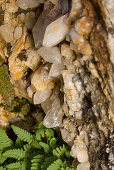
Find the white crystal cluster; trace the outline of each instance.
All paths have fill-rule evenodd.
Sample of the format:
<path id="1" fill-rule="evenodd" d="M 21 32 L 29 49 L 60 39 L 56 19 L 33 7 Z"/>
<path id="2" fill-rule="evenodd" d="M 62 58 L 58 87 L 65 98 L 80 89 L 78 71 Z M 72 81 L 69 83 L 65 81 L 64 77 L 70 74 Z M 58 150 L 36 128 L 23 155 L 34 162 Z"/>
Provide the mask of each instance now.
<path id="1" fill-rule="evenodd" d="M 90 81 L 88 74 L 86 74 L 86 68 L 92 78 L 98 79 L 102 87 L 102 79 L 99 74 L 93 60 L 92 44 L 90 42 L 90 34 L 94 25 L 94 17 L 92 12 L 88 13 L 88 9 L 92 7 L 88 5 L 84 11 L 83 8 L 82 0 L 71 0 L 71 9 L 63 9 L 64 5 L 66 8 L 70 2 L 66 0 L 61 3 L 57 0 L 51 0 L 47 1 L 41 0 L 10 0 L 6 4 L 4 0 L 0 5 L 1 9 L 4 11 L 4 19 L 2 24 L 0 27 L 0 56 L 6 61 L 8 58 L 9 69 L 12 85 L 13 83 L 16 95 L 20 97 L 26 97 L 29 101 L 35 105 L 41 104 L 41 106 L 45 113 L 45 117 L 42 124 L 49 128 L 59 128 L 64 141 L 71 146 L 71 150 L 70 154 L 76 159 L 76 170 L 90 170 L 89 156 L 88 151 L 88 137 L 85 126 L 80 123 L 86 111 L 91 104 L 88 96 L 98 92 L 94 82 Z M 11 46 L 10 53 L 6 46 L 7 43 Z M 2 119 L 7 124 L 4 114 L 1 114 Z M 113 46 L 110 52 L 113 56 Z M 112 35 L 107 36 L 111 36 L 111 40 L 113 43 Z M 100 129 L 103 129 L 99 122 Z M 1 107 L 0 112 L 4 112 Z M 113 63 L 113 57 L 111 58 Z M 31 34 L 32 31 L 33 37 Z M 99 106 L 100 108 L 100 101 Z"/>

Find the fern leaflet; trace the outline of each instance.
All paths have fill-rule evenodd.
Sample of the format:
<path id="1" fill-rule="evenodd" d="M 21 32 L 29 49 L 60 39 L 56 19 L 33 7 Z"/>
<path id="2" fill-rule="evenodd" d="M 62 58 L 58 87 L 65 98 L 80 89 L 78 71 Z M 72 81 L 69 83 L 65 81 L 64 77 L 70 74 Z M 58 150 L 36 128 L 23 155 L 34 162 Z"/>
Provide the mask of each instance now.
<path id="1" fill-rule="evenodd" d="M 7 157 L 8 156 L 3 156 L 3 154 L 0 160 L 0 165 L 4 163 L 6 161 Z"/>
<path id="2" fill-rule="evenodd" d="M 11 138 L 10 140 L 4 130 L 0 128 L 0 150 L 4 150 L 2 149 L 9 147 L 13 144 L 11 140 Z"/>
<path id="3" fill-rule="evenodd" d="M 30 144 L 32 141 L 33 140 L 33 136 L 28 132 L 20 128 L 13 125 L 11 126 L 16 135 L 22 140 L 22 141 L 27 142 Z"/>
<path id="4" fill-rule="evenodd" d="M 41 147 L 39 143 L 35 140 L 31 143 L 32 146 L 38 149 L 41 149 Z"/>
<path id="5" fill-rule="evenodd" d="M 45 132 L 46 136 L 48 139 L 49 141 L 53 136 L 54 138 L 54 131 L 51 129 L 45 129 Z"/>
<path id="6" fill-rule="evenodd" d="M 42 170 L 45 170 L 58 158 L 51 156 L 46 158 L 44 163 L 41 167 Z"/>
<path id="7" fill-rule="evenodd" d="M 52 148 L 54 149 L 56 146 L 57 139 L 54 137 L 50 139 L 49 144 L 51 147 Z"/>
<path id="8" fill-rule="evenodd" d="M 41 129 L 38 129 L 36 132 L 36 139 L 39 141 L 43 140 L 40 138 L 42 138 L 46 137 L 48 141 L 49 140 L 53 137 L 54 137 L 54 131 L 52 129 L 48 129 L 44 127 L 41 127 Z"/>
<path id="9" fill-rule="evenodd" d="M 20 162 L 14 162 L 16 163 L 12 163 L 5 166 L 7 169 L 16 169 L 14 168 L 18 169 L 16 168 L 20 169 L 22 165 L 22 163 Z"/>
<path id="10" fill-rule="evenodd" d="M 27 170 L 28 164 L 28 159 L 26 158 L 25 157 L 22 163 L 22 170 Z"/>
<path id="11" fill-rule="evenodd" d="M 40 146 L 43 147 L 45 153 L 48 153 L 50 150 L 50 148 L 48 144 L 43 142 L 39 142 Z"/>
<path id="12" fill-rule="evenodd" d="M 23 146 L 23 142 L 18 136 L 15 142 L 15 148 L 21 148 Z"/>
<path id="13" fill-rule="evenodd" d="M 45 156 L 43 155 L 37 155 L 36 157 L 35 155 L 31 161 L 31 170 L 37 170 L 41 168 L 41 166 L 43 163 L 45 159 Z"/>
<path id="14" fill-rule="evenodd" d="M 7 169 L 2 166 L 0 166 L 0 170 L 5 170 Z"/>
<path id="15" fill-rule="evenodd" d="M 23 146 L 24 150 L 27 151 L 30 149 L 31 149 L 31 145 L 29 144 L 27 144 Z"/>
<path id="16" fill-rule="evenodd" d="M 58 158 L 64 154 L 66 149 L 64 143 L 62 148 L 61 146 L 56 148 L 56 149 L 53 150 L 53 155 L 58 157 Z"/>
<path id="17" fill-rule="evenodd" d="M 36 134 L 36 138 L 39 142 L 40 141 L 43 139 L 40 139 L 45 137 L 45 129 L 39 129 L 40 130 L 37 130 Z"/>
<path id="18" fill-rule="evenodd" d="M 55 162 L 51 164 L 47 169 L 48 170 L 59 170 L 63 165 L 62 161 L 59 159 L 55 160 L 57 161 L 53 161 Z"/>
<path id="19" fill-rule="evenodd" d="M 3 157 L 10 158 L 14 158 L 18 160 L 19 160 L 25 157 L 25 151 L 22 149 L 13 149 L 11 150 L 12 149 L 8 150 L 7 151 L 3 153 Z"/>

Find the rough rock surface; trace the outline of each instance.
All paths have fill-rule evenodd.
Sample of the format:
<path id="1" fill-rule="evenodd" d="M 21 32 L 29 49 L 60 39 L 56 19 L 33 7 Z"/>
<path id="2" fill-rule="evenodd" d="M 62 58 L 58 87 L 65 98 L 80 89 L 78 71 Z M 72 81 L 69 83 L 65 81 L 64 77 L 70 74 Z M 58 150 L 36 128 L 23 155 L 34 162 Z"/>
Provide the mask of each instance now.
<path id="1" fill-rule="evenodd" d="M 113 144 L 114 102 L 114 19 L 114 0 L 81 0 L 63 1 L 57 0 L 35 1 L 19 0 L 11 2 L 9 0 L 7 5 L 5 1 L 0 2 L 1 14 L 0 19 L 0 67 L 5 64 L 8 64 L 10 80 L 14 87 L 15 93 L 18 97 L 26 97 L 31 103 L 36 105 L 40 104 L 45 114 L 43 122 L 46 127 L 51 128 L 59 129 L 63 140 L 72 147 L 70 153 L 75 159 L 74 163 L 77 170 L 112 170 L 114 166 Z M 4 111 L 4 108 L 0 106 L 0 124 L 7 126 L 11 122 L 10 115 L 12 118 L 15 114 Z M 31 113 L 31 116 L 36 118 L 37 123 L 40 114 L 35 113 Z M 1 95 L 0 97 L 0 104 L 4 103 Z M 30 23 L 30 18 L 33 19 Z M 22 8 L 20 11 L 18 7 Z"/>

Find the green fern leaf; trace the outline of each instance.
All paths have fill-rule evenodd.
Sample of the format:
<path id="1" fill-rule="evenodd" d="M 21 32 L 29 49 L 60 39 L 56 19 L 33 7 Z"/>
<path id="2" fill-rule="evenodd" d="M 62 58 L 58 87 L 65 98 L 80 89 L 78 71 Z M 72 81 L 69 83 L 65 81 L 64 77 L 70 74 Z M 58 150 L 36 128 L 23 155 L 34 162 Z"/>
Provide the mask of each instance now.
<path id="1" fill-rule="evenodd" d="M 31 144 L 32 146 L 38 149 L 41 149 L 41 147 L 37 141 L 35 139 Z"/>
<path id="2" fill-rule="evenodd" d="M 75 168 L 71 165 L 69 166 L 66 161 L 64 161 L 63 166 L 64 169 L 67 170 L 75 170 Z"/>
<path id="3" fill-rule="evenodd" d="M 45 170 L 58 158 L 51 156 L 46 158 L 44 163 L 41 167 L 42 170 Z"/>
<path id="4" fill-rule="evenodd" d="M 64 143 L 62 148 L 61 146 L 56 148 L 56 149 L 53 150 L 53 155 L 58 157 L 58 158 L 64 154 L 66 149 Z"/>
<path id="5" fill-rule="evenodd" d="M 0 158 L 1 160 L 2 153 L 2 149 L 0 149 Z"/>
<path id="6" fill-rule="evenodd" d="M 48 153 L 50 150 L 50 148 L 48 144 L 43 142 L 39 142 L 39 144 L 42 148 L 43 147 L 45 153 Z"/>
<path id="7" fill-rule="evenodd" d="M 22 148 L 23 144 L 23 142 L 18 136 L 15 142 L 15 148 Z"/>
<path id="8" fill-rule="evenodd" d="M 3 156 L 2 154 L 0 161 L 0 165 L 1 165 L 6 161 L 7 157 L 8 156 Z"/>
<path id="9" fill-rule="evenodd" d="M 51 147 L 52 148 L 54 149 L 57 145 L 56 146 L 57 139 L 54 137 L 50 139 L 49 144 Z"/>
<path id="10" fill-rule="evenodd" d="M 41 169 L 41 165 L 43 164 L 45 160 L 45 156 L 43 155 L 37 155 L 36 157 L 35 155 L 31 161 L 31 170 L 37 170 Z"/>
<path id="11" fill-rule="evenodd" d="M 65 155 L 68 157 L 66 158 L 70 158 L 71 157 L 70 152 L 70 151 L 67 146 L 65 149 Z"/>
<path id="12" fill-rule="evenodd" d="M 31 145 L 29 144 L 27 144 L 23 146 L 24 150 L 27 151 L 30 149 L 31 149 Z"/>
<path id="13" fill-rule="evenodd" d="M 39 129 L 38 131 L 37 129 L 36 135 L 36 139 L 39 141 L 43 140 L 41 139 L 45 137 L 45 129 Z"/>
<path id="14" fill-rule="evenodd" d="M 6 133 L 3 129 L 0 128 L 0 150 L 4 150 L 2 149 L 9 147 L 14 143 L 10 140 L 12 139 L 9 139 Z"/>
<path id="15" fill-rule="evenodd" d="M 11 126 L 14 132 L 22 141 L 27 142 L 30 144 L 32 142 L 33 138 L 33 136 L 28 132 L 20 128 L 13 125 Z"/>
<path id="16" fill-rule="evenodd" d="M 38 129 L 42 129 L 40 128 L 44 127 L 43 122 L 40 122 L 38 126 Z"/>
<path id="17" fill-rule="evenodd" d="M 59 159 L 55 160 L 57 161 L 53 161 L 55 162 L 51 164 L 47 169 L 48 170 L 59 170 L 63 165 L 62 161 Z"/>
<path id="18" fill-rule="evenodd" d="M 22 170 L 27 170 L 28 165 L 29 165 L 28 158 L 24 158 L 23 162 L 22 163 Z M 31 167 L 29 167 L 29 168 L 30 168 Z"/>
<path id="19" fill-rule="evenodd" d="M 5 170 L 7 169 L 2 166 L 0 166 L 0 170 Z"/>
<path id="20" fill-rule="evenodd" d="M 47 129 L 46 127 L 45 132 L 46 136 L 48 139 L 49 140 L 54 137 L 54 131 L 51 129 Z"/>
<path id="21" fill-rule="evenodd" d="M 25 157 L 25 153 L 27 153 L 22 149 L 9 149 L 11 150 L 7 150 L 7 151 L 3 153 L 3 157 L 12 158 L 16 158 L 14 159 L 20 160 L 24 158 Z"/>
<path id="22" fill-rule="evenodd" d="M 16 168 L 21 169 L 22 163 L 20 162 L 14 162 L 16 163 L 12 163 L 5 166 L 7 169 L 18 169 Z"/>

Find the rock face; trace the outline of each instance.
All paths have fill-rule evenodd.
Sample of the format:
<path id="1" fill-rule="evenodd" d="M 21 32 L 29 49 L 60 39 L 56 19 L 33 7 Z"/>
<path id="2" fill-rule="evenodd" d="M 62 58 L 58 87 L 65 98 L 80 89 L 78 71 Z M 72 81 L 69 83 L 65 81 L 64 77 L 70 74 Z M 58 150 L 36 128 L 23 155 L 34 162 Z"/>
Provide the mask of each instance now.
<path id="1" fill-rule="evenodd" d="M 38 1 L 36 0 L 31 1 L 25 0 L 18 0 L 12 2 L 8 1 L 9 5 L 6 5 L 4 0 L 1 6 L 4 17 L 0 21 L 0 65 L 6 63 L 9 69 L 10 79 L 14 87 L 16 95 L 22 97 L 26 97 L 30 102 L 36 106 L 40 104 L 45 113 L 45 117 L 43 121 L 44 125 L 49 128 L 59 129 L 63 139 L 67 144 L 71 146 L 71 150 L 70 154 L 75 158 L 75 166 L 77 170 L 107 170 L 113 169 L 113 164 L 114 160 L 113 153 L 113 127 L 114 117 L 113 113 L 114 107 L 114 53 L 114 0 L 71 0 L 73 1 L 65 0 L 45 0 Z M 5 119 L 6 124 L 10 123 L 1 115 L 0 122 Z M 14 3 L 12 9 L 11 8 L 11 3 Z M 19 7 L 24 10 L 18 10 Z M 16 10 L 12 10 L 14 6 Z M 36 117 L 36 114 L 32 114 Z"/>

